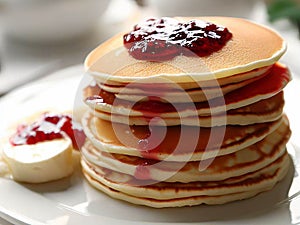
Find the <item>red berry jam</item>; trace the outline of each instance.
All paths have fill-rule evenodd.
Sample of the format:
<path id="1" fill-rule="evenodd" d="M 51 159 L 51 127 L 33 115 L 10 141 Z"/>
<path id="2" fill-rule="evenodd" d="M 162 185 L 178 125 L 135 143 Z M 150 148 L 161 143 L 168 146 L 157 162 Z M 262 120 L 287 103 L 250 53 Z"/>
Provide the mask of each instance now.
<path id="1" fill-rule="evenodd" d="M 140 60 L 158 61 L 169 60 L 179 55 L 184 55 L 191 56 L 196 55 L 200 57 L 207 56 L 221 49 L 232 37 L 232 35 L 227 28 L 208 22 L 200 20 L 193 20 L 183 23 L 179 22 L 174 19 L 165 17 L 160 19 L 149 19 L 139 24 L 135 25 L 133 30 L 123 36 L 123 43 L 133 57 Z"/>
<path id="2" fill-rule="evenodd" d="M 26 145 L 24 144 L 30 145 L 35 144 L 41 142 L 53 140 L 63 138 L 64 135 L 68 135 L 72 141 L 73 147 L 77 149 L 82 146 L 85 139 L 85 136 L 82 129 L 78 125 L 73 122 L 72 118 L 68 115 L 56 115 L 48 113 L 44 113 L 38 121 L 28 125 L 19 125 L 16 132 L 10 139 L 10 143 L 15 146 L 20 145 Z"/>

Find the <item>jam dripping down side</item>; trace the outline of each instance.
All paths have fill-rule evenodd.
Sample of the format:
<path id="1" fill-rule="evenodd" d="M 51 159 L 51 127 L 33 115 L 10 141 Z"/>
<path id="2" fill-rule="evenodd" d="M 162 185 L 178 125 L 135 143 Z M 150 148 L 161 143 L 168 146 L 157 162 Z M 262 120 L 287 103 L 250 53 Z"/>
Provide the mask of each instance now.
<path id="1" fill-rule="evenodd" d="M 161 113 L 170 112 L 176 111 L 175 106 L 170 103 L 166 103 L 162 98 L 154 96 L 148 96 L 144 99 L 140 101 L 134 103 L 126 100 L 119 99 L 118 98 L 116 102 L 116 97 L 114 93 L 108 92 L 102 89 L 97 85 L 90 85 L 85 88 L 86 93 L 89 93 L 85 95 L 87 96 L 85 100 L 86 103 L 95 104 L 103 104 L 103 103 L 116 106 L 123 106 L 128 108 L 132 108 L 134 110 L 139 111 L 143 113 L 145 117 L 149 117 L 151 118 L 157 116 L 159 116 Z"/>
<path id="2" fill-rule="evenodd" d="M 79 125 L 75 123 L 69 115 L 57 115 L 48 113 L 44 113 L 39 120 L 32 123 L 28 125 L 19 125 L 15 134 L 10 137 L 10 142 L 13 146 L 24 145 L 31 145 L 36 144 L 40 142 L 49 141 L 62 138 L 66 135 L 72 140 L 73 148 L 78 150 L 82 146 L 85 140 L 85 135 L 82 129 Z"/>
<path id="3" fill-rule="evenodd" d="M 146 161 L 145 163 L 137 165 L 134 173 L 134 177 L 139 180 L 150 180 L 152 179 L 151 174 L 149 167 L 150 165 L 146 164 L 148 163 Z"/>
<path id="4" fill-rule="evenodd" d="M 169 60 L 179 55 L 194 56 L 205 57 L 223 48 L 228 41 L 232 38 L 232 35 L 227 28 L 208 22 L 200 20 L 193 20 L 183 23 L 171 18 L 165 17 L 160 19 L 156 19 L 152 18 L 145 21 L 134 26 L 133 30 L 123 36 L 123 42 L 125 47 L 127 48 L 130 55 L 139 60 L 158 61 L 164 61 Z"/>

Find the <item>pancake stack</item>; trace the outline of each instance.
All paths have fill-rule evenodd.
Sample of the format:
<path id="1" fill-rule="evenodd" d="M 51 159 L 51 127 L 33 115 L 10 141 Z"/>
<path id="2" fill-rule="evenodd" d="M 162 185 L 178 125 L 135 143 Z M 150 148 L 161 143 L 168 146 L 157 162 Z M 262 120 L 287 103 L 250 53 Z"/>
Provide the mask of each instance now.
<path id="1" fill-rule="evenodd" d="M 290 164 L 290 159 L 286 150 L 286 144 L 290 136 L 290 131 L 287 117 L 283 113 L 284 99 L 282 90 L 291 78 L 288 68 L 277 61 L 285 53 L 286 45 L 282 38 L 272 30 L 242 19 L 218 17 L 196 18 L 229 28 L 233 36 L 222 49 L 204 57 L 195 57 L 180 55 L 166 61 L 155 61 L 139 60 L 131 56 L 123 44 L 123 34 L 119 34 L 98 47 L 90 53 L 85 62 L 87 72 L 93 77 L 94 83 L 84 89 L 86 103 L 90 109 L 83 118 L 83 125 L 87 140 L 82 149 L 82 162 L 83 173 L 91 185 L 112 197 L 133 203 L 157 208 L 189 206 L 201 204 L 220 204 L 248 198 L 270 189 L 286 175 Z M 180 21 L 188 21 L 192 18 L 175 18 Z"/>

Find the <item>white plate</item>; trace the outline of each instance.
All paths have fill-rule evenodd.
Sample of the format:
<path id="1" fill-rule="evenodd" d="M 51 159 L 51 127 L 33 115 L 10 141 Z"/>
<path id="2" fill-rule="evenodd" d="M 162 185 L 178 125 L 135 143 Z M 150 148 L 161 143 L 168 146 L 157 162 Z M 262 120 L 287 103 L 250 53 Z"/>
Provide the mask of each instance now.
<path id="1" fill-rule="evenodd" d="M 112 199 L 92 188 L 82 177 L 80 167 L 76 170 L 75 174 L 70 178 L 50 183 L 38 185 L 28 185 L 20 184 L 8 179 L 0 178 L 0 212 L 14 223 L 18 220 L 30 224 L 70 224 L 74 225 L 89 224 L 122 224 L 126 225 L 137 224 L 191 224 L 233 224 L 300 224 L 300 179 L 297 175 L 300 171 L 300 131 L 297 127 L 300 123 L 300 108 L 296 105 L 300 94 L 300 81 L 293 80 L 286 90 L 286 111 L 290 119 L 293 135 L 288 148 L 294 160 L 295 168 L 291 168 L 287 177 L 272 190 L 250 199 L 217 206 L 203 206 L 168 209 L 154 209 L 146 207 L 133 205 L 120 201 Z M 8 95 L 0 101 L 0 138 L 3 133 L 5 127 L 12 122 L 33 112 L 55 108 L 63 110 L 72 108 L 74 97 L 83 75 L 82 66 L 75 66 L 58 72 L 46 79 L 28 85 Z"/>

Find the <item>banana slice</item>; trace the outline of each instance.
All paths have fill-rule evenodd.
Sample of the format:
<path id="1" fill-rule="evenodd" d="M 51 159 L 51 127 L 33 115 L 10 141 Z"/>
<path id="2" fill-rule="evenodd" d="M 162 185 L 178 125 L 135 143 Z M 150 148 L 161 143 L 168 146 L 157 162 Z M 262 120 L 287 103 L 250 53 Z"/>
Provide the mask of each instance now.
<path id="1" fill-rule="evenodd" d="M 32 145 L 21 145 L 15 146 L 8 144 L 4 147 L 3 152 L 3 158 L 5 159 L 9 166 L 14 180 L 22 182 L 35 183 L 39 183 L 51 181 L 66 177 L 72 174 L 73 171 L 72 154 L 73 149 L 71 139 L 67 137 L 62 138 L 49 141 L 40 142 Z"/>

